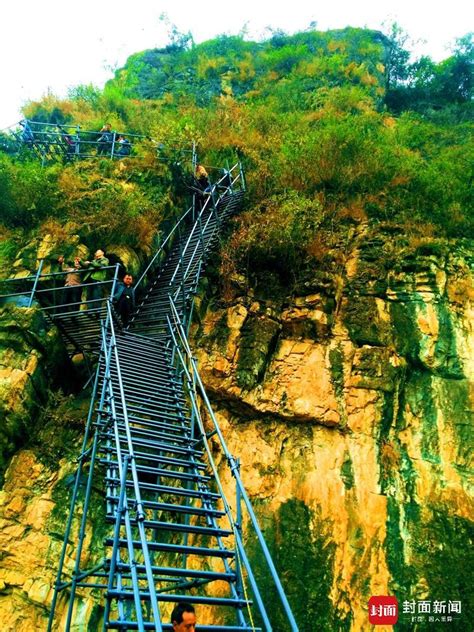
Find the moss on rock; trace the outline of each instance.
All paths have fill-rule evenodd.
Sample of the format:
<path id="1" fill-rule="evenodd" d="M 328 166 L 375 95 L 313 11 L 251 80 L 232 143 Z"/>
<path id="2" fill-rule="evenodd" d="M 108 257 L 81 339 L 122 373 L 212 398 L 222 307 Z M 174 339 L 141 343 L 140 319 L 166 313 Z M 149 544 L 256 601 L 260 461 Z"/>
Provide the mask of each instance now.
<path id="1" fill-rule="evenodd" d="M 280 327 L 279 323 L 264 316 L 251 315 L 247 319 L 241 329 L 241 340 L 237 368 L 237 382 L 240 387 L 247 389 L 253 388 L 262 379 L 270 357 L 275 348 Z"/>
<path id="2" fill-rule="evenodd" d="M 336 613 L 329 596 L 329 592 L 332 581 L 335 545 L 327 536 L 328 527 L 301 500 L 291 499 L 283 503 L 271 521 L 265 524 L 264 534 L 277 570 L 284 571 L 280 576 L 300 632 L 311 632 L 316 629 L 322 632 L 331 632 L 335 629 L 342 630 L 350 630 L 350 620 Z M 261 585 L 265 603 L 271 606 L 273 629 L 277 632 L 287 632 L 288 624 L 281 610 L 279 598 L 266 570 L 264 559 L 258 548 L 254 546 L 250 551 L 256 565 L 257 573 L 261 578 Z"/>
<path id="3" fill-rule="evenodd" d="M 390 322 L 381 319 L 379 313 L 375 297 L 369 297 L 353 296 L 345 303 L 343 321 L 348 330 L 351 340 L 359 346 L 364 345 L 382 346 L 391 341 Z"/>
<path id="4" fill-rule="evenodd" d="M 12 305 L 6 305 L 0 311 L 0 412 L 4 420 L 0 432 L 0 473 L 4 471 L 9 459 L 16 449 L 27 443 L 35 428 L 39 415 L 40 407 L 46 403 L 50 385 L 60 369 L 68 360 L 58 333 L 54 328 L 49 327 L 42 313 L 34 308 L 18 308 Z"/>

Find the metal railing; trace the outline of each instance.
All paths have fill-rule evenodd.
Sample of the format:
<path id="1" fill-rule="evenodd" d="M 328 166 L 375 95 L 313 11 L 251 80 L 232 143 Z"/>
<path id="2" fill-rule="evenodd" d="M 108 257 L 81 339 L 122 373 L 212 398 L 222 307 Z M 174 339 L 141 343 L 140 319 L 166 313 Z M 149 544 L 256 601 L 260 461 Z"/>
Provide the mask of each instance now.
<path id="1" fill-rule="evenodd" d="M 168 285 L 178 287 L 173 294 L 175 301 L 180 292 L 183 300 L 183 309 L 188 296 L 185 286 L 189 279 L 195 272 L 197 265 L 202 265 L 199 261 L 198 251 L 205 250 L 205 243 L 204 234 L 214 218 L 219 225 L 220 219 L 219 205 L 224 198 L 238 190 L 245 190 L 245 184 L 242 166 L 239 162 L 230 168 L 218 171 L 224 172 L 216 182 L 210 186 L 209 191 L 205 194 L 201 190 L 193 196 L 193 204 L 187 210 L 176 222 L 164 241 L 150 261 L 134 286 L 136 294 L 142 293 L 143 299 L 136 309 L 135 316 L 137 316 L 147 299 L 148 295 L 144 293 L 144 286 L 147 279 L 156 273 L 168 248 L 177 238 L 179 245 L 179 258 Z M 183 239 L 183 230 L 186 223 L 192 221 L 192 226 L 186 237 Z M 202 195 L 200 202 L 195 199 Z"/>
<path id="2" fill-rule="evenodd" d="M 111 300 L 107 300 L 106 318 L 102 321 L 101 334 L 102 341 L 100 359 L 96 371 L 86 428 L 71 498 L 69 515 L 55 583 L 55 588 L 48 623 L 48 631 L 52 630 L 59 593 L 66 588 L 69 592 L 69 601 L 64 630 L 69 630 L 71 626 L 77 589 L 89 576 L 108 575 L 107 590 L 112 590 L 118 559 L 118 536 L 122 519 L 124 519 L 127 536 L 130 561 L 132 585 L 139 629 L 144 629 L 140 594 L 143 590 L 143 580 L 139 583 L 136 571 L 136 563 L 132 540 L 131 509 L 126 496 L 126 482 L 128 471 L 132 475 L 134 497 L 133 506 L 141 544 L 148 583 L 147 589 L 149 593 L 157 632 L 161 632 L 162 628 L 151 566 L 151 557 L 148 552 L 144 523 L 145 514 L 140 497 L 140 489 L 128 416 L 126 399 L 120 371 L 120 363 L 117 347 Z M 99 433 L 96 428 L 91 446 L 87 447 L 91 437 L 93 414 L 97 411 L 96 426 L 112 426 L 116 442 L 120 483 L 120 496 L 116 512 L 116 519 L 114 529 L 114 545 L 109 563 L 109 571 L 100 573 L 107 565 L 103 562 L 88 571 L 81 571 L 80 564 L 86 536 L 88 512 L 93 486 L 93 478 L 99 443 Z M 85 485 L 84 504 L 79 529 L 78 542 L 74 567 L 67 582 L 62 580 L 68 547 L 73 526 L 74 508 L 77 502 L 85 465 L 90 460 L 90 466 Z M 118 423 L 118 413 L 120 409 L 127 439 L 127 447 L 123 455 L 120 447 Z M 114 390 L 111 370 L 112 364 L 118 374 L 118 389 Z M 107 493 L 107 497 L 114 497 L 117 490 L 116 486 L 112 486 Z M 107 601 L 105 621 L 107 618 L 110 606 Z"/>
<path id="3" fill-rule="evenodd" d="M 214 185 L 195 215 L 189 208 L 178 221 L 141 276 L 135 287 L 142 286 L 165 250 L 189 218 L 194 221 L 174 246 L 170 258 L 172 266 L 160 290 L 167 306 L 164 322 L 169 333 L 163 342 L 132 332 L 116 334 L 110 295 L 101 325 L 101 351 L 94 384 L 85 437 L 77 471 L 47 631 L 52 632 L 60 591 L 69 595 L 64 631 L 72 629 L 79 589 L 85 587 L 107 591 L 102 628 L 168 631 L 172 626 L 161 621 L 161 602 L 199 599 L 198 603 L 233 604 L 239 627 L 200 626 L 205 630 L 233 629 L 260 630 L 253 622 L 253 612 L 267 632 L 271 632 L 274 606 L 262 590 L 246 550 L 249 531 L 256 537 L 288 624 L 285 628 L 294 632 L 298 629 L 256 516 L 241 480 L 238 461 L 230 454 L 206 393 L 187 339 L 187 328 L 191 319 L 194 291 L 198 282 L 203 261 L 219 226 L 220 209 L 232 212 L 232 208 L 220 203 L 242 177 L 238 164 Z M 113 536 L 104 542 L 112 553 L 89 569 L 80 568 L 82 563 L 87 564 L 86 535 L 94 474 L 100 464 L 105 465 L 105 507 Z M 202 505 L 195 508 L 196 514 L 205 517 L 206 526 L 202 527 L 187 519 L 175 522 L 171 516 L 169 529 L 177 536 L 171 545 L 159 535 L 164 524 L 154 515 L 154 511 L 173 511 L 180 506 L 179 495 L 184 491 L 197 498 L 202 493 Z M 205 571 L 201 579 L 193 579 L 197 556 L 216 551 L 178 537 L 183 531 L 216 538 L 219 552 L 224 553 L 224 573 Z M 227 499 L 210 441 L 215 435 L 236 484 L 236 504 L 233 510 Z M 231 594 L 229 598 L 197 593 L 193 590 L 225 576 Z M 213 504 L 221 501 L 230 527 L 228 531 L 218 527 Z M 177 571 L 156 564 L 154 557 L 157 550 L 176 554 L 176 560 L 166 562 Z M 67 551 L 72 539 L 76 539 L 74 564 L 67 565 Z M 199 472 L 209 467 L 208 487 L 199 481 Z M 202 415 L 204 408 L 213 426 L 207 432 Z M 199 453 L 198 463 L 193 456 L 181 461 L 179 454 Z M 222 543 L 222 537 L 230 536 L 233 553 Z M 75 537 L 73 516 L 82 510 Z M 142 354 L 156 353 L 152 363 L 139 353 L 144 344 Z M 242 196 L 229 196 L 234 205 Z M 167 486 L 158 481 L 162 478 L 171 479 Z M 157 479 L 151 485 L 147 478 L 151 474 Z M 196 487 L 188 488 L 184 481 L 192 481 Z M 183 512 L 193 514 L 193 507 L 186 507 Z M 187 568 L 188 556 L 193 556 L 191 567 Z M 176 584 L 165 579 L 177 576 Z M 216 225 L 209 225 L 210 218 L 216 218 Z M 167 461 L 171 465 L 168 471 L 162 464 Z M 228 553 L 236 563 L 227 562 Z M 246 606 L 249 624 L 243 611 Z"/>
<path id="4" fill-rule="evenodd" d="M 237 559 L 241 560 L 246 572 L 266 630 L 271 631 L 272 625 L 245 549 L 242 534 L 241 499 L 247 512 L 250 524 L 253 528 L 288 622 L 290 632 L 298 632 L 298 627 L 256 516 L 240 475 L 239 462 L 230 452 L 216 418 L 198 370 L 196 360 L 193 355 L 174 300 L 169 296 L 171 311 L 168 323 L 176 364 L 184 373 L 185 390 L 189 398 L 194 418 L 198 427 L 198 436 L 205 450 L 212 473 L 223 502 L 225 511 L 233 531 L 238 552 Z M 218 440 L 219 446 L 235 481 L 236 489 L 236 515 L 234 516 L 226 495 L 213 454 L 209 439 L 215 436 Z M 201 411 L 201 401 L 212 423 L 212 428 L 210 432 L 206 430 Z"/>
<path id="5" fill-rule="evenodd" d="M 193 206 L 191 206 L 179 218 L 175 223 L 165 239 L 151 259 L 141 274 L 134 286 L 135 290 L 143 286 L 148 276 L 155 271 L 161 262 L 161 258 L 166 252 L 166 248 L 173 243 L 173 239 L 177 230 L 179 229 L 180 225 L 186 221 L 186 219 L 192 216 Z"/>
<path id="6" fill-rule="evenodd" d="M 24 119 L 15 126 L 6 130 L 3 134 L 5 149 L 15 147 L 17 152 L 23 149 L 29 150 L 40 159 L 43 165 L 51 161 L 60 160 L 66 163 L 80 159 L 97 158 L 107 158 L 124 159 L 132 156 L 137 157 L 142 153 L 141 148 L 150 147 L 158 158 L 166 155 L 168 160 L 170 151 L 173 156 L 174 161 L 181 160 L 190 161 L 194 170 L 196 162 L 195 144 L 191 141 L 185 146 L 182 141 L 170 139 L 166 142 L 156 140 L 147 135 L 109 129 L 93 130 L 84 130 L 78 125 L 58 124 Z"/>
<path id="7" fill-rule="evenodd" d="M 141 594 L 144 589 L 143 580 L 139 583 L 136 571 L 136 561 L 134 552 L 130 511 L 126 493 L 126 483 L 128 469 L 131 473 L 134 495 L 133 506 L 146 575 L 147 583 L 146 589 L 149 595 L 156 632 L 162 632 L 161 620 L 155 587 L 150 555 L 144 526 L 145 512 L 142 501 L 130 424 L 127 409 L 126 396 L 121 374 L 121 370 L 111 306 L 109 301 L 107 305 L 108 310 L 107 319 L 102 331 L 104 347 L 110 349 L 110 359 L 103 378 L 103 382 L 108 392 L 108 398 L 110 409 L 110 416 L 108 423 L 113 425 L 113 431 L 115 438 L 115 445 L 117 452 L 118 472 L 121 483 L 119 505 L 116 510 L 116 518 L 114 532 L 114 543 L 111 556 L 107 591 L 112 591 L 119 554 L 118 544 L 121 521 L 124 517 L 127 539 L 129 560 L 137 621 L 143 625 Z M 121 412 L 122 423 L 126 438 L 126 449 L 123 455 L 119 438 L 118 418 L 117 413 L 119 408 Z M 110 372 L 111 364 L 112 359 L 117 376 L 118 390 L 114 391 Z M 106 612 L 103 620 L 108 621 L 110 603 L 107 599 Z M 111 487 L 107 495 L 116 493 L 116 487 Z"/>
<path id="8" fill-rule="evenodd" d="M 52 317 L 62 316 L 70 312 L 84 310 L 96 310 L 100 308 L 104 300 L 114 295 L 119 272 L 119 264 L 93 269 L 104 271 L 107 275 L 107 271 L 113 271 L 113 276 L 103 281 L 90 281 L 71 286 L 57 283 L 60 280 L 65 279 L 71 272 L 81 275 L 91 274 L 91 268 L 81 268 L 70 270 L 45 273 L 42 272 L 45 260 L 41 259 L 35 274 L 22 277 L 17 277 L 5 279 L 0 282 L 0 286 L 17 286 L 16 291 L 4 292 L 0 293 L 0 304 L 7 302 L 16 303 L 15 299 L 25 299 L 16 301 L 21 306 L 30 307 L 36 302 L 41 309 Z M 79 299 L 73 301 L 67 300 L 71 295 L 71 289 L 80 290 L 81 294 Z M 102 295 L 95 298 L 90 298 L 92 290 Z"/>

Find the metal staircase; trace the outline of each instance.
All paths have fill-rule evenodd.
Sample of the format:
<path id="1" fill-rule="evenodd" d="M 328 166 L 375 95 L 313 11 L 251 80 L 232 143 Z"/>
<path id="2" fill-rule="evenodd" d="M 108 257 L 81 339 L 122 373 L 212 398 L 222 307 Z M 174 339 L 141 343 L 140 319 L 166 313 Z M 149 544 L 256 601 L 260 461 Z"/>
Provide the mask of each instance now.
<path id="1" fill-rule="evenodd" d="M 109 301 L 106 316 L 101 322 L 101 348 L 87 425 L 73 490 L 48 626 L 48 630 L 76 630 L 87 591 L 102 595 L 102 630 L 173 630 L 169 617 L 174 603 L 185 602 L 196 605 L 199 631 L 230 631 L 273 630 L 272 615 L 279 607 L 287 622 L 285 631 L 298 629 L 253 510 L 241 480 L 238 461 L 230 454 L 209 402 L 187 339 L 193 299 L 201 272 L 227 218 L 240 207 L 244 189 L 243 174 L 237 164 L 204 196 L 196 197 L 193 204 L 174 227 L 140 279 L 139 285 L 147 288 L 127 330 L 118 330 Z M 86 535 L 90 527 L 91 497 L 99 485 L 104 491 L 104 558 L 89 560 Z M 275 584 L 280 604 L 266 603 L 243 543 L 252 531 L 264 558 L 268 575 Z M 229 469 L 237 490 L 231 502 L 219 475 L 224 463 Z M 218 451 L 220 464 L 214 460 Z"/>
<path id="2" fill-rule="evenodd" d="M 152 150 L 159 159 L 173 156 L 174 160 L 192 159 L 196 149 L 183 146 L 176 138 L 166 144 L 147 135 L 115 130 L 87 130 L 78 125 L 62 124 L 27 119 L 23 119 L 16 124 L 0 131 L 0 151 L 13 155 L 28 156 L 39 160 L 43 166 L 58 161 L 68 164 L 81 160 L 108 159 L 124 160 L 131 157 L 140 159 L 143 149 Z"/>

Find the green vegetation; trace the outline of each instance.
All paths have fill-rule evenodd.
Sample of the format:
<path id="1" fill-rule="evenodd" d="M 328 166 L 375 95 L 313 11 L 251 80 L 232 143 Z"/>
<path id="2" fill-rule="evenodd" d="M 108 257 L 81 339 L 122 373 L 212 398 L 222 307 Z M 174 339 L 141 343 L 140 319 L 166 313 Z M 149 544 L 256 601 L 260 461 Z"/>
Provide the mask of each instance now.
<path id="1" fill-rule="evenodd" d="M 417 323 L 419 303 L 403 301 L 403 272 L 431 272 L 423 258 L 446 256 L 453 242 L 474 234 L 472 179 L 474 158 L 472 107 L 474 50 L 471 35 L 459 40 L 451 56 L 438 64 L 426 58 L 412 62 L 405 47 L 405 35 L 396 25 L 389 36 L 373 31 L 351 28 L 323 33 L 312 30 L 290 36 L 276 32 L 265 42 L 250 42 L 239 36 L 222 36 L 195 46 L 190 36 L 175 32 L 168 47 L 135 53 L 102 91 L 90 85 L 76 86 L 65 101 L 50 95 L 25 107 L 24 116 L 43 122 L 79 124 L 83 129 L 99 130 L 107 120 L 117 130 L 150 136 L 165 143 L 158 159 L 150 141 L 141 142 L 133 156 L 125 160 L 98 159 L 42 166 L 27 150 L 15 157 L 7 137 L 0 136 L 0 261 L 3 270 L 11 268 L 19 251 L 30 266 L 36 265 L 37 235 L 51 234 L 61 246 L 79 242 L 90 248 L 127 245 L 147 256 L 156 245 L 158 230 L 188 205 L 186 183 L 192 165 L 175 150 L 197 142 L 200 160 L 211 169 L 241 158 L 248 182 L 247 204 L 223 245 L 216 282 L 228 288 L 250 282 L 248 296 L 284 304 L 291 292 L 324 294 L 324 307 L 330 318 L 341 308 L 342 282 L 350 304 L 343 307 L 343 318 L 353 344 L 371 347 L 358 355 L 359 386 L 386 393 L 380 430 L 381 486 L 388 498 L 387 555 L 393 589 L 401 601 L 415 595 L 421 568 L 433 599 L 469 599 L 470 525 L 464 518 L 450 515 L 447 507 L 420 508 L 415 491 L 417 482 L 412 457 L 391 430 L 406 407 L 424 421 L 420 445 L 421 456 L 436 474 L 440 457 L 436 393 L 450 414 L 459 445 L 458 470 L 468 468 L 470 437 L 468 383 L 462 379 L 448 304 L 436 304 L 441 330 L 432 361 Z M 288 500 L 273 517 L 262 511 L 266 535 L 301 630 L 345 630 L 351 627 L 345 595 L 336 607 L 330 600 L 328 588 L 333 582 L 334 546 L 328 535 L 332 529 L 299 500 Z M 262 312 L 250 313 L 242 328 L 236 380 L 242 389 L 252 389 L 262 380 L 280 335 L 280 324 Z M 41 433 L 30 444 L 47 467 L 70 454 L 82 429 L 84 415 L 65 398 L 56 398 L 43 412 Z M 5 465 L 12 452 L 27 441 L 26 415 L 20 406 L 7 426 L 1 444 Z M 344 347 L 336 346 L 328 352 L 336 398 L 344 397 Z M 51 525 L 57 532 L 71 483 L 64 479 L 56 488 L 57 513 L 52 514 Z M 391 283 L 401 299 L 390 304 L 390 323 L 383 320 L 377 301 Z M 341 466 L 341 477 L 348 495 L 354 487 L 354 467 L 348 450 Z M 230 332 L 224 311 L 210 339 L 224 347 Z M 351 245 L 359 251 L 357 275 L 342 278 Z M 368 579 L 362 562 L 354 580 L 368 598 Z M 410 368 L 391 366 L 386 348 L 405 358 Z M 8 330 L 5 347 L 31 342 Z M 98 556 L 102 532 L 98 528 L 91 549 Z M 88 627 L 94 630 L 102 615 L 95 609 Z M 356 531 L 350 545 L 359 549 L 362 536 Z M 92 515 L 103 500 L 94 491 Z M 404 378 L 409 384 L 400 395 L 395 387 Z M 39 391 L 45 392 L 43 374 L 37 377 Z M 259 567 L 264 566 L 257 552 L 251 551 Z M 277 600 L 266 582 L 263 592 Z M 453 590 L 447 591 L 444 568 Z"/>
<path id="2" fill-rule="evenodd" d="M 66 101 L 50 95 L 25 107 L 25 116 L 42 121 L 79 124 L 85 129 L 99 129 L 106 120 L 115 128 L 163 140 L 167 149 L 197 141 L 201 161 L 213 166 L 240 156 L 248 174 L 250 209 L 239 218 L 221 274 L 251 270 L 254 282 L 271 274 L 286 287 L 316 261 L 323 266 L 332 241 L 344 238 L 354 224 L 383 222 L 401 225 L 408 234 L 456 237 L 472 232 L 472 166 L 474 159 L 472 136 L 472 89 L 473 47 L 471 34 L 458 41 L 451 57 L 438 64 L 426 59 L 411 62 L 405 45 L 406 36 L 396 25 L 389 36 L 374 31 L 350 28 L 324 33 L 310 30 L 290 36 L 277 32 L 264 42 L 248 42 L 240 36 L 222 36 L 195 46 L 190 35 L 173 30 L 169 46 L 132 55 L 102 91 L 90 85 L 74 87 Z M 0 156 L 0 212 L 4 225 L 35 230 L 52 219 L 62 225 L 69 221 L 87 244 L 113 240 L 146 250 L 152 243 L 157 224 L 183 207 L 183 188 L 176 190 L 177 178 L 189 175 L 189 165 L 154 160 L 150 145 L 143 144 L 136 157 L 120 164 L 105 160 L 64 167 L 52 166 L 43 169 L 35 162 Z"/>
<path id="3" fill-rule="evenodd" d="M 250 315 L 244 323 L 241 330 L 241 344 L 238 358 L 237 375 L 237 382 L 239 386 L 245 389 L 251 389 L 262 380 L 266 369 L 276 345 L 280 327 L 278 323 L 271 319 L 263 316 L 258 316 Z"/>

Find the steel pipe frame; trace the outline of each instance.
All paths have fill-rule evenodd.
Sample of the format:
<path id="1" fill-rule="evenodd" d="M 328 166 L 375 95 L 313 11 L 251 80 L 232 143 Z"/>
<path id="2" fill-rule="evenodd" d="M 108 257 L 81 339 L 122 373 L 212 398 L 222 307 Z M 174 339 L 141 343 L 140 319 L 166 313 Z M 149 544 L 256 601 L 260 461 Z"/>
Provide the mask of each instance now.
<path id="1" fill-rule="evenodd" d="M 192 401 L 195 387 L 198 386 L 200 394 L 204 402 L 213 424 L 224 454 L 234 477 L 241 497 L 244 503 L 261 547 L 289 623 L 293 632 L 298 632 L 298 628 L 272 559 L 252 506 L 241 479 L 237 461 L 230 453 L 215 416 L 197 368 L 197 363 L 191 352 L 187 338 L 180 322 L 178 312 L 170 296 L 170 301 L 174 322 L 169 321 L 170 331 L 175 345 L 178 346 L 178 340 L 174 334 L 174 327 L 179 333 L 179 338 L 183 344 L 184 350 L 191 369 L 189 371 L 184 357 L 178 349 L 178 355 L 189 382 L 194 387 L 188 391 Z M 209 457 L 212 461 L 214 474 L 220 488 L 221 486 L 219 476 L 212 458 L 212 452 L 209 447 L 207 438 L 197 404 L 193 404 L 196 408 L 197 420 L 201 427 L 201 436 Z M 241 538 L 236 530 L 235 536 L 237 541 Z M 242 544 L 242 553 L 245 560 L 246 555 Z M 225 499 L 222 488 L 221 493 Z M 231 509 L 226 501 L 227 507 Z"/>
<path id="2" fill-rule="evenodd" d="M 110 350 L 108 350 L 108 362 L 106 362 L 106 373 L 108 376 L 108 384 L 110 389 L 111 383 L 111 354 L 114 353 L 116 365 L 119 367 L 119 361 L 114 327 L 110 305 L 108 301 L 107 306 L 108 313 L 107 316 L 106 326 L 103 327 L 103 338 L 104 342 L 107 342 L 107 337 L 105 334 L 106 330 L 109 331 L 109 335 L 108 346 Z M 186 330 L 189 326 L 190 322 L 190 315 L 192 307 L 192 303 L 189 311 L 188 318 L 186 318 L 185 309 L 190 291 L 186 291 L 184 280 L 181 280 L 179 285 L 184 292 L 183 299 L 183 306 L 182 327 L 186 326 L 186 319 L 187 321 L 187 325 Z M 192 253 L 191 262 L 197 254 L 199 261 L 197 273 L 191 288 L 195 289 L 198 281 L 202 263 L 202 254 L 204 254 L 204 247 L 203 252 L 198 255 L 196 247 Z M 126 408 L 125 397 L 121 380 L 120 370 L 118 371 L 119 381 L 120 398 L 124 410 L 126 413 Z M 87 576 L 87 573 L 78 573 L 77 571 L 74 581 L 76 584 Z M 123 487 L 124 503 L 126 502 L 126 495 L 124 482 L 126 478 L 126 474 L 121 476 L 121 487 Z M 213 524 L 217 528 L 214 517 L 208 515 L 207 518 L 208 524 Z M 111 405 L 113 409 L 115 405 L 113 393 L 109 393 Z M 120 441 L 116 442 L 117 456 L 119 456 L 121 447 L 120 446 Z M 121 465 L 121 461 L 119 459 L 119 469 L 122 469 L 122 473 L 123 475 L 124 465 Z M 173 355 L 176 348 L 176 343 L 172 347 Z M 193 416 L 197 419 L 196 414 L 197 410 L 193 410 Z M 87 512 L 85 506 L 83 515 L 83 519 Z M 150 630 L 150 625 L 148 622 L 145 627 Z M 113 415 L 115 420 L 117 417 L 116 410 Z M 91 465 L 90 474 L 92 473 L 93 467 L 92 462 Z M 144 559 L 149 560 L 149 556 L 147 554 Z M 99 408 L 102 408 L 104 401 L 102 401 Z M 131 533 L 129 533 L 128 541 L 130 542 Z M 95 455 L 97 448 L 94 451 L 94 463 L 95 461 Z M 188 276 L 190 276 L 189 269 L 189 263 L 188 266 Z M 107 389 L 103 388 L 103 393 L 105 393 Z M 227 571 L 232 572 L 229 566 Z M 209 493 L 206 498 L 210 499 Z M 210 512 L 215 510 L 211 507 Z M 96 375 L 96 381 L 98 377 L 98 372 Z M 203 503 L 205 500 L 205 496 L 203 496 Z M 244 550 L 242 556 L 243 558 L 245 554 Z M 117 425 L 114 421 L 114 426 L 117 427 Z M 159 621 L 159 611 L 157 620 Z M 245 620 L 241 622 L 245 625 Z M 179 262 L 182 263 L 182 257 Z M 135 487 L 135 481 L 132 486 Z M 143 339 L 147 339 L 144 335 Z M 238 539 L 236 539 L 237 545 L 238 543 Z M 92 574 L 91 570 L 88 574 Z M 235 592 L 235 596 L 238 597 L 238 596 Z M 142 629 L 141 624 L 139 629 Z M 205 246 L 204 242 L 202 246 Z M 132 465 L 134 460 L 132 459 Z M 206 501 L 206 502 L 210 502 L 210 500 Z M 91 482 L 91 477 L 89 479 Z M 129 442 L 130 437 L 128 439 Z M 239 547 L 243 545 L 239 545 Z M 99 417 L 100 419 L 100 412 Z M 140 507 L 140 500 L 139 505 Z M 71 612 L 72 614 L 72 607 Z M 156 613 L 155 618 L 156 620 Z"/>

